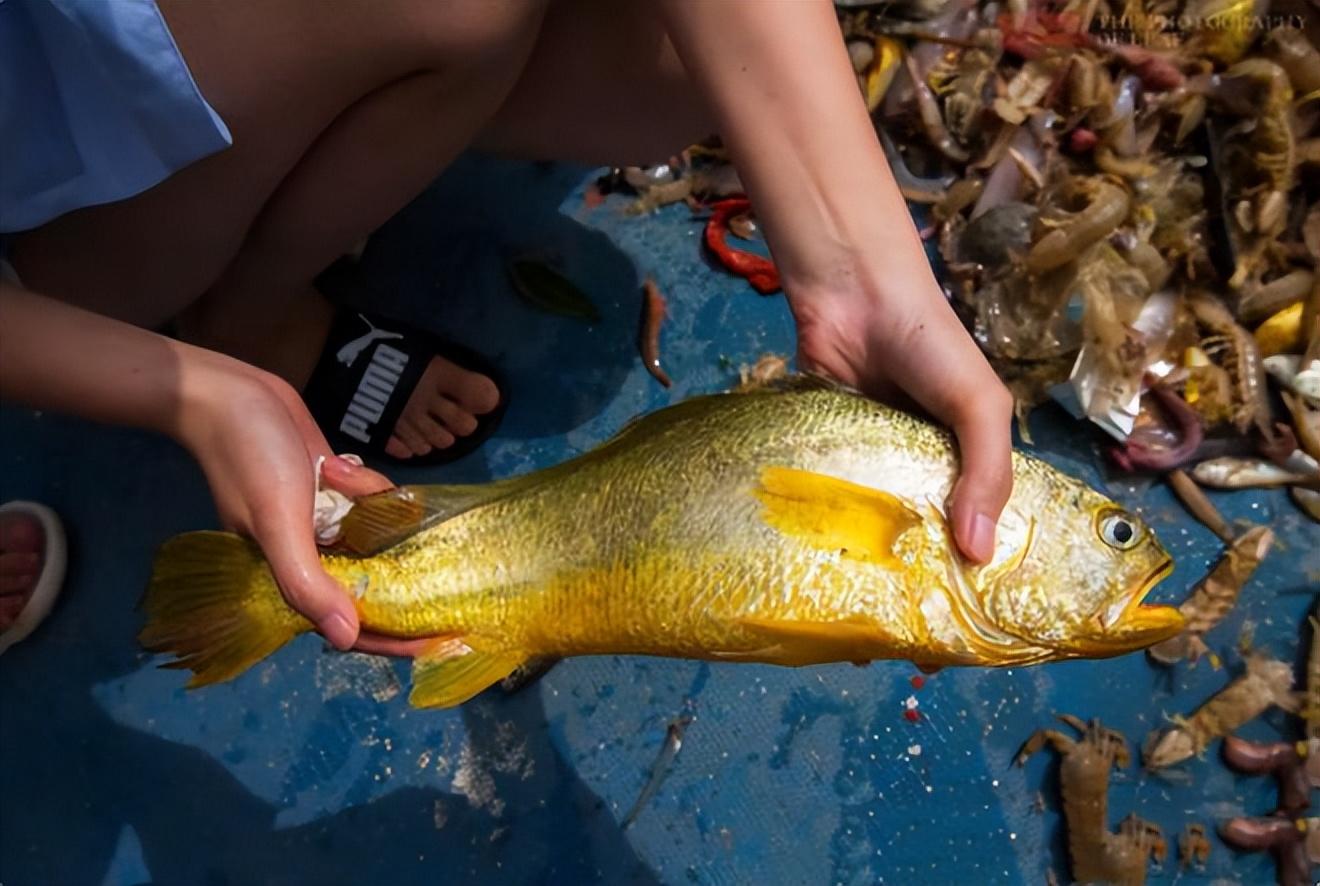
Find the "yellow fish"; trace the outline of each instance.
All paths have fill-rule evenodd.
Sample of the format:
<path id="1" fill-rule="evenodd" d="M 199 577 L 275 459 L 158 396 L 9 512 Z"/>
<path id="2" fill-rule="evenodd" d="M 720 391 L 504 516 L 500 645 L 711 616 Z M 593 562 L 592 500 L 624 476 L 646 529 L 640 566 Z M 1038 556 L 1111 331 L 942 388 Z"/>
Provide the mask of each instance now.
<path id="1" fill-rule="evenodd" d="M 1171 569 L 1171 559 L 1147 527 L 1104 496 L 1033 457 L 1014 453 L 1014 492 L 1001 518 L 993 561 L 976 567 L 956 554 L 943 507 L 958 468 L 952 438 L 933 425 L 817 379 L 800 377 L 758 390 L 698 397 L 645 416 L 597 449 L 556 467 L 480 486 L 408 486 L 359 500 L 344 520 L 338 549 L 323 556 L 325 568 L 353 592 L 364 629 L 399 637 L 436 639 L 414 661 L 412 703 L 426 708 L 459 705 L 531 658 L 597 654 L 639 654 L 794 665 L 907 658 L 926 669 L 950 665 L 997 666 L 1123 654 L 1169 638 L 1184 627 L 1177 608 L 1142 605 L 1143 598 Z M 168 666 L 190 668 L 193 687 L 232 678 L 312 625 L 285 604 L 257 547 L 232 534 L 199 531 L 171 539 L 161 549 L 143 606 L 149 619 L 139 638 L 147 648 L 177 656 Z"/>

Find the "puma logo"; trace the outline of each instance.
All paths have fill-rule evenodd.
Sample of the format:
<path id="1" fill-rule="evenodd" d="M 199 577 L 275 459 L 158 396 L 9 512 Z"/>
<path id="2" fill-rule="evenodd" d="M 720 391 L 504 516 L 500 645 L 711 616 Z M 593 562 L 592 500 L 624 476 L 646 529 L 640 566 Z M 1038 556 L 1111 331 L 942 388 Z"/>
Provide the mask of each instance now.
<path id="1" fill-rule="evenodd" d="M 409 355 L 387 344 L 380 344 L 376 348 L 341 421 L 339 428 L 341 432 L 363 443 L 371 443 L 370 431 L 381 417 L 409 360 Z M 366 344 L 364 343 L 353 355 L 353 360 Z M 362 338 L 371 340 L 367 337 L 379 331 L 374 330 Z M 349 346 L 339 352 L 340 360 Z"/>
<path id="2" fill-rule="evenodd" d="M 351 367 L 363 351 L 373 343 L 380 340 L 399 339 L 404 338 L 403 334 L 376 328 L 364 315 L 358 314 L 359 318 L 367 325 L 368 331 L 357 338 L 352 340 L 340 348 L 336 353 L 336 360 L 347 367 Z"/>

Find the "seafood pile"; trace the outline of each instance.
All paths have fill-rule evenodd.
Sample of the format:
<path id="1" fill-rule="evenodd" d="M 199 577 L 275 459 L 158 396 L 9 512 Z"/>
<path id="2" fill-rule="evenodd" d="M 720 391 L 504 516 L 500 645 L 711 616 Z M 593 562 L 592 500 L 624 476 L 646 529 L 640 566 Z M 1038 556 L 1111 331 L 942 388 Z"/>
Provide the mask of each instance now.
<path id="1" fill-rule="evenodd" d="M 903 20 L 879 6 L 839 10 L 861 87 L 897 178 L 909 201 L 929 204 L 950 297 L 1017 399 L 1020 420 L 1054 389 L 1118 440 L 1112 459 L 1122 469 L 1166 471 L 1192 463 L 1195 481 L 1213 487 L 1292 485 L 1299 505 L 1319 520 L 1320 450 L 1320 178 L 1314 172 L 1320 160 L 1320 56 L 1297 15 L 1268 15 L 1267 0 L 1205 0 L 1197 2 L 1079 0 L 1054 5 L 949 1 L 927 20 Z"/>
<path id="2" fill-rule="evenodd" d="M 1320 786 L 1320 719 L 1315 714 L 1320 696 L 1320 621 L 1310 618 L 1310 647 L 1302 691 L 1295 692 L 1292 666 L 1255 651 L 1246 655 L 1246 672 L 1211 697 L 1189 717 L 1173 716 L 1169 728 L 1151 733 L 1141 753 L 1146 771 L 1160 770 L 1203 755 L 1210 743 L 1222 737 L 1222 757 L 1228 766 L 1244 775 L 1272 775 L 1278 784 L 1276 809 L 1267 815 L 1233 817 L 1219 822 L 1218 833 L 1225 843 L 1241 851 L 1270 851 L 1277 862 L 1277 881 L 1285 886 L 1310 884 L 1312 867 L 1320 861 L 1320 820 L 1310 810 L 1313 791 Z M 1130 815 L 1113 834 L 1108 829 L 1107 803 L 1110 770 L 1128 766 L 1129 754 L 1125 737 L 1093 720 L 1088 724 L 1075 717 L 1061 714 L 1060 719 L 1082 735 L 1079 741 L 1055 729 L 1039 729 L 1027 739 L 1014 761 L 1019 765 L 1048 744 L 1062 757 L 1059 780 L 1073 880 L 1084 882 L 1143 883 L 1148 859 L 1164 860 L 1165 844 L 1159 826 Z M 1252 742 L 1231 733 L 1275 706 L 1302 717 L 1305 737 L 1298 741 Z M 1181 867 L 1203 865 L 1212 848 L 1204 825 L 1188 822 L 1178 842 Z M 1165 652 L 1187 653 L 1187 649 L 1165 643 Z"/>
<path id="3" fill-rule="evenodd" d="M 1320 60 L 1306 9 L 1283 6 L 1297 0 L 1005 0 L 898 0 L 888 3 L 840 2 L 838 16 L 858 82 L 898 184 L 909 201 L 927 207 L 948 296 L 1016 398 L 1021 431 L 1030 410 L 1053 395 L 1115 437 L 1112 459 L 1123 470 L 1165 472 L 1188 464 L 1197 483 L 1213 487 L 1288 486 L 1299 508 L 1320 521 L 1320 100 Z M 779 290 L 773 263 L 727 241 L 749 227 L 740 183 L 717 142 L 695 146 L 661 167 L 613 171 L 598 187 L 634 189 L 638 213 L 679 199 L 711 217 L 704 242 L 717 260 L 764 295 Z"/>

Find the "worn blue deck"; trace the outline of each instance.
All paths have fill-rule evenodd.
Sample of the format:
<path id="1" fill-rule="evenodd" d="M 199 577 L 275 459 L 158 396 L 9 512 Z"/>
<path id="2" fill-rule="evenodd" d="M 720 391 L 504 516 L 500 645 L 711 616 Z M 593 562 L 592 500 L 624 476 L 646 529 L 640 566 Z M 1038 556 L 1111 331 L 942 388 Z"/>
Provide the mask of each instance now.
<path id="1" fill-rule="evenodd" d="M 174 533 L 215 524 L 203 479 L 181 450 L 151 436 L 7 409 L 0 413 L 0 500 L 22 496 L 48 501 L 68 522 L 72 555 L 66 596 L 38 635 L 0 659 L 0 882 L 7 886 L 230 884 L 647 883 L 1043 883 L 1047 867 L 1064 874 L 1053 760 L 1044 754 L 1019 771 L 1009 761 L 1024 737 L 1058 711 L 1099 717 L 1137 742 L 1167 714 L 1189 711 L 1228 679 L 1205 664 L 1167 677 L 1139 656 L 1005 671 L 944 671 L 914 692 L 906 663 L 790 669 L 616 657 L 570 660 L 520 696 L 489 693 L 456 712 L 418 712 L 406 706 L 406 667 L 363 657 L 325 654 L 318 638 L 304 637 L 234 683 L 185 694 L 181 673 L 159 670 L 135 646 L 138 598 L 156 545 Z M 500 434 L 480 452 L 449 469 L 394 471 L 397 481 L 482 480 L 551 464 L 600 442 L 638 412 L 731 383 L 739 363 L 792 348 L 792 326 L 782 297 L 764 298 L 709 267 L 698 249 L 700 227 L 680 205 L 643 220 L 623 217 L 621 197 L 591 211 L 583 205 L 584 170 L 467 160 L 378 235 L 365 259 L 376 277 L 398 288 L 396 310 L 489 352 L 511 376 L 513 402 Z M 1273 524 L 1283 543 L 1213 640 L 1231 648 L 1245 622 L 1255 625 L 1255 645 L 1291 659 L 1320 578 L 1320 534 L 1278 493 L 1250 492 L 1217 497 L 1229 515 Z M 1112 785 L 1111 821 L 1136 810 L 1175 836 L 1185 823 L 1273 809 L 1273 785 L 1229 774 L 1215 750 L 1177 782 L 1146 777 L 1133 767 Z M 606 315 L 597 327 L 534 312 L 513 297 L 501 271 L 506 254 L 555 253 Z M 1155 596 L 1177 601 L 1220 551 L 1216 539 L 1184 515 L 1165 489 L 1110 488 L 1155 526 L 1179 565 Z M 654 274 L 672 307 L 661 351 L 676 387 L 665 392 L 644 372 L 634 349 L 640 277 Z M 1098 483 L 1096 436 L 1057 411 L 1042 410 L 1033 426 L 1045 458 Z M 631 829 L 621 829 L 673 718 L 686 707 L 696 714 L 672 774 Z M 1207 872 L 1179 874 L 1172 860 L 1152 882 L 1268 882 L 1273 872 L 1268 858 L 1233 855 L 1217 841 Z M 1243 734 L 1267 740 L 1295 727 L 1276 713 L 1245 727 Z M 904 700 L 915 694 L 923 717 L 916 725 L 903 719 Z"/>

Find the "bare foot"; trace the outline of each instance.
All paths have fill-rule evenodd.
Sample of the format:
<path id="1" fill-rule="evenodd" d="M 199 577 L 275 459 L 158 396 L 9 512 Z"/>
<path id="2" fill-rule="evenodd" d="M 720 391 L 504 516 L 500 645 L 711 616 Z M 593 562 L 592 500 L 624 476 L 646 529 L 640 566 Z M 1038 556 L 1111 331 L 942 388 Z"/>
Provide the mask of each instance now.
<path id="1" fill-rule="evenodd" d="M 43 532 L 39 522 L 26 513 L 0 514 L 0 634 L 9 629 L 26 604 L 35 586 L 42 567 L 44 544 Z"/>
<path id="2" fill-rule="evenodd" d="M 281 320 L 266 316 L 260 329 L 241 311 L 219 311 L 203 306 L 180 317 L 177 325 L 183 339 L 233 356 L 277 374 L 302 391 L 316 366 L 333 321 L 336 309 L 310 284 L 302 295 L 292 300 Z M 434 449 L 445 449 L 476 430 L 479 417 L 498 408 L 501 391 L 491 379 L 438 356 L 433 358 L 417 383 L 397 421 L 384 451 L 399 459 L 426 455 Z"/>
<path id="3" fill-rule="evenodd" d="M 434 449 L 443 449 L 454 444 L 457 437 L 467 436 L 477 430 L 478 416 L 491 412 L 498 406 L 500 393 L 494 382 L 487 377 L 467 370 L 441 357 L 434 357 L 413 390 L 386 446 L 386 453 L 397 458 L 425 455 Z"/>

